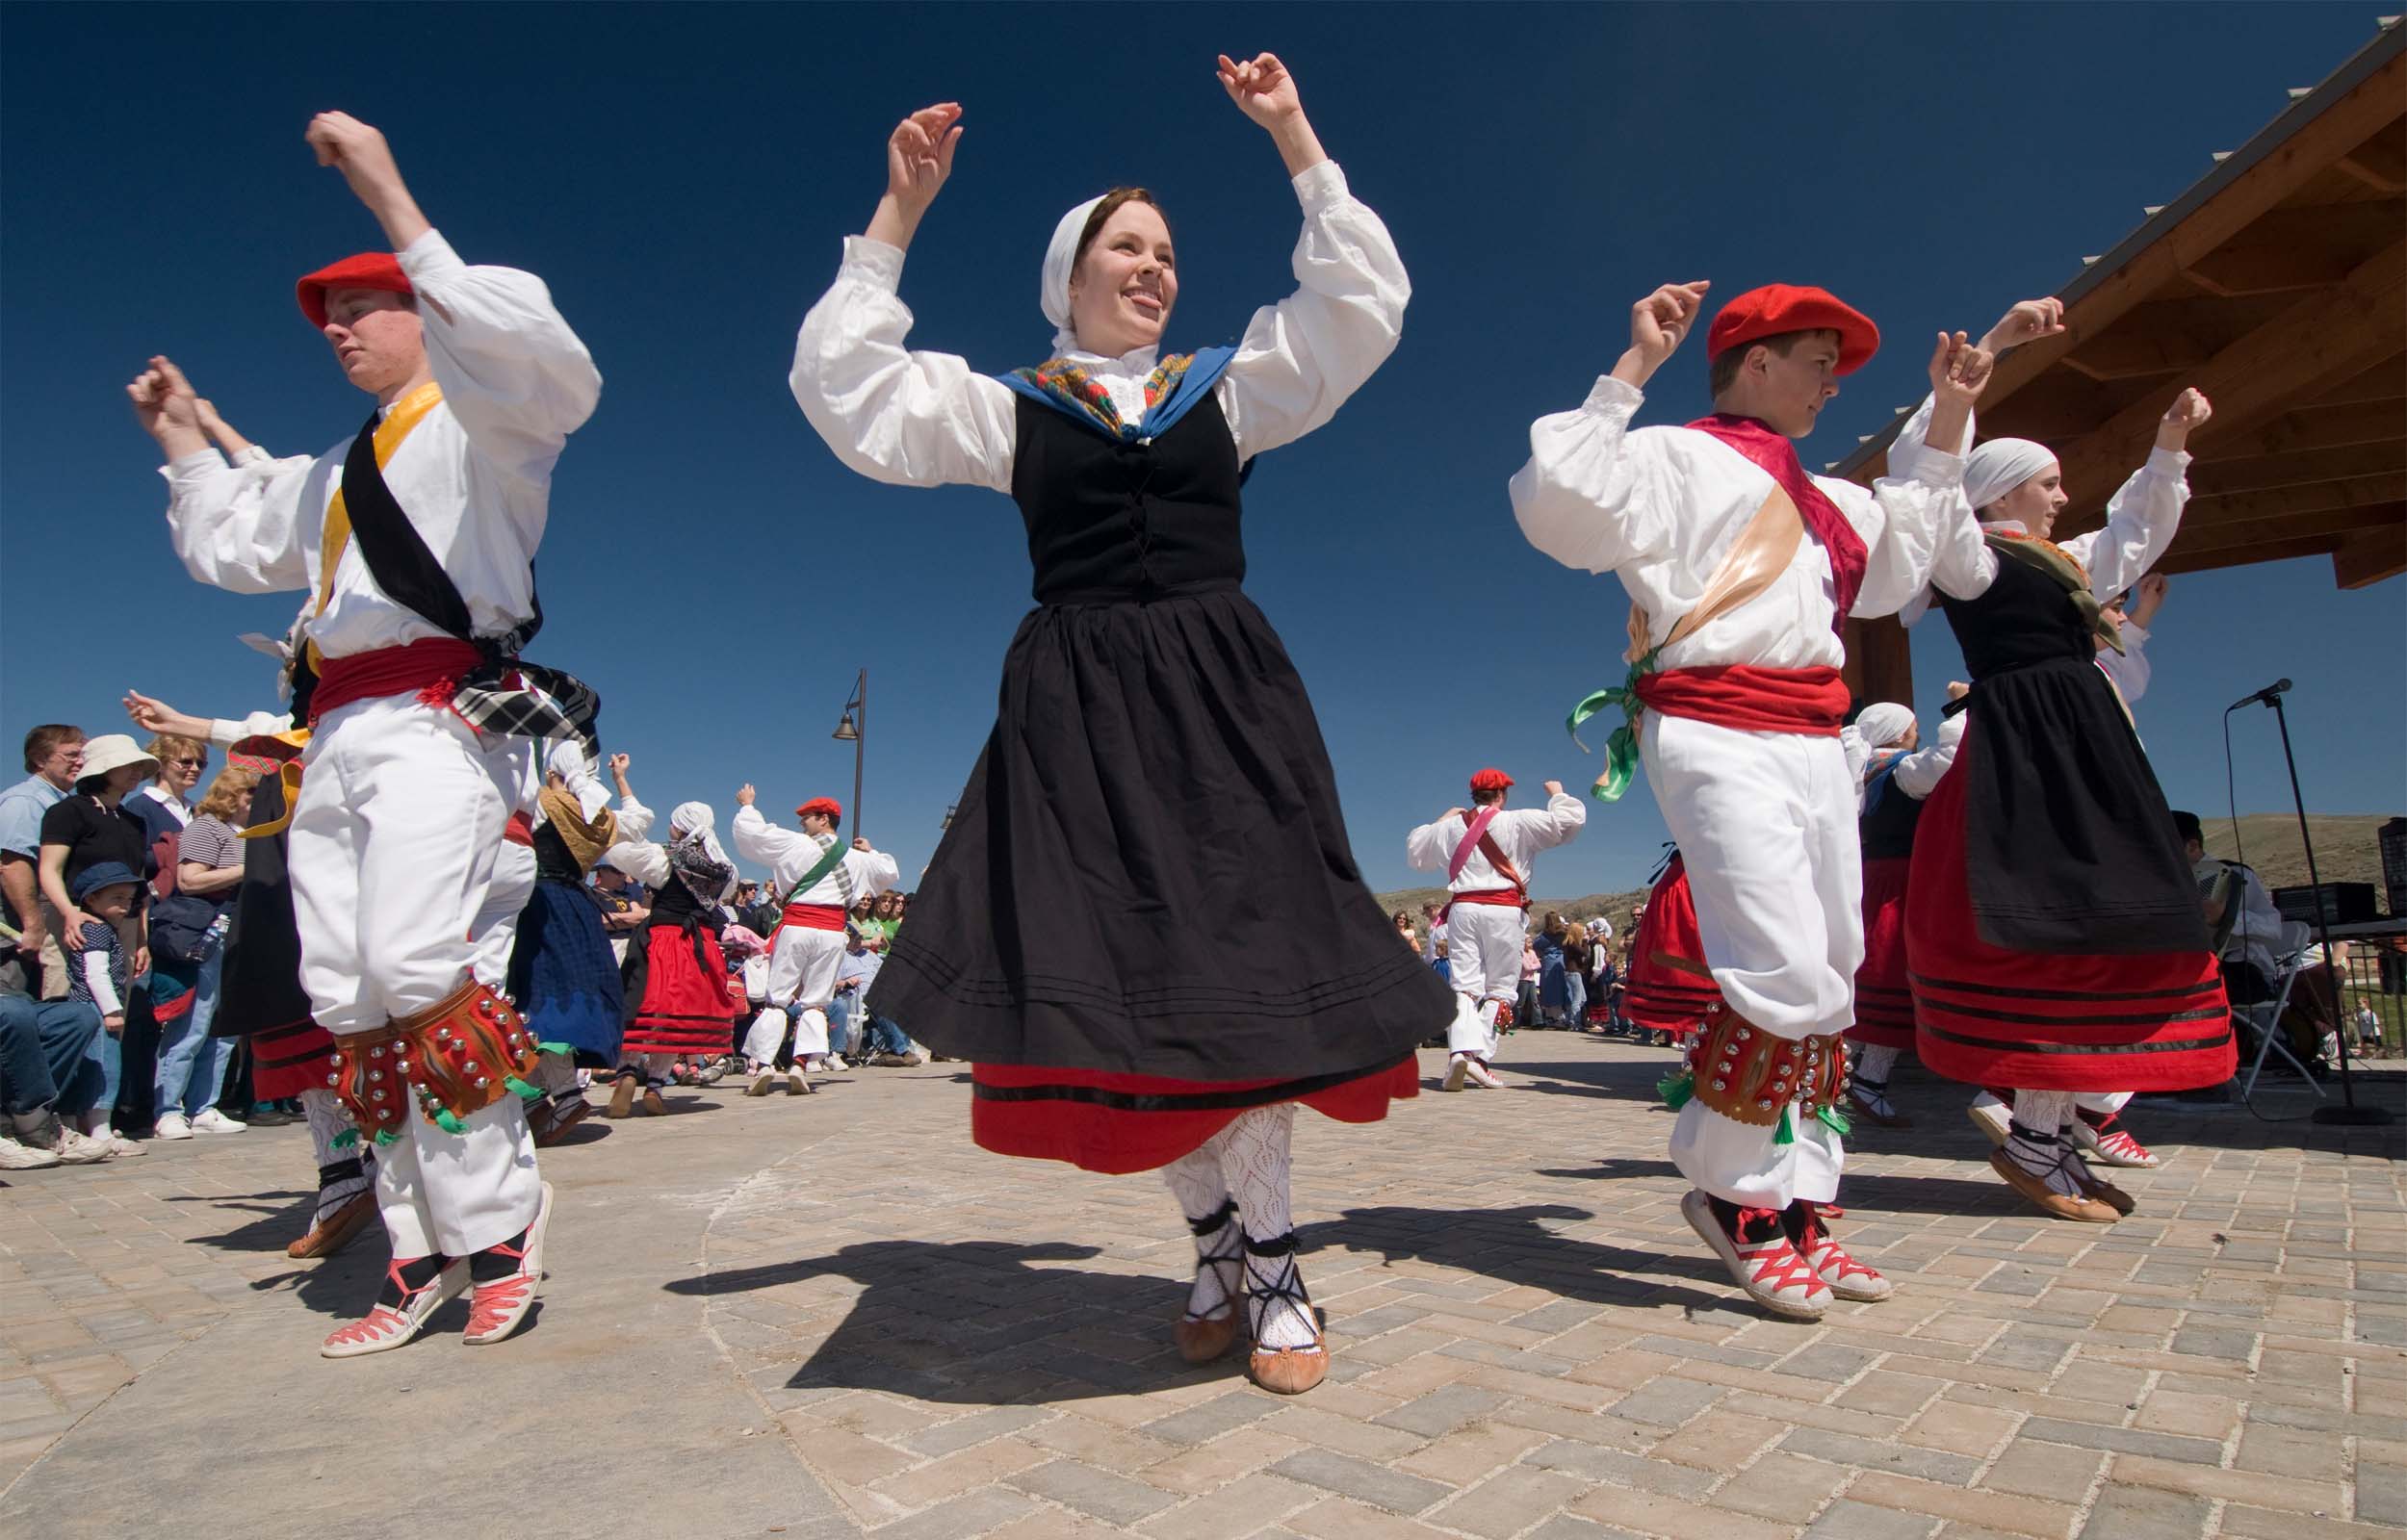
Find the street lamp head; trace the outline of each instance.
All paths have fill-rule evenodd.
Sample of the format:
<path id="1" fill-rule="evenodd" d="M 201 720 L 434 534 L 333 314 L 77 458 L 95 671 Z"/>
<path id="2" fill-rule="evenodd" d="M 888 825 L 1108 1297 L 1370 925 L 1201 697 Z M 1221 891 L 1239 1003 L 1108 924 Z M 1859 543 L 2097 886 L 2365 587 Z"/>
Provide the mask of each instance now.
<path id="1" fill-rule="evenodd" d="M 843 714 L 839 726 L 832 735 L 833 739 L 839 741 L 856 741 L 860 738 L 851 710 L 846 710 Z"/>

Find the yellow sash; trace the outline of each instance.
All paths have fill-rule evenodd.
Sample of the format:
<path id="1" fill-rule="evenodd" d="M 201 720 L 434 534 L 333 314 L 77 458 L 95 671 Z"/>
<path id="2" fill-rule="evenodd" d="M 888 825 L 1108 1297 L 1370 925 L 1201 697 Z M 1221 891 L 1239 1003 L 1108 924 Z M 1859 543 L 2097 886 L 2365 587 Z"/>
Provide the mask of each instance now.
<path id="1" fill-rule="evenodd" d="M 267 837 L 286 831 L 296 808 L 302 773 L 301 757 L 313 735 L 307 726 L 298 726 L 281 732 L 245 740 L 237 746 L 240 751 L 279 760 L 276 773 L 283 785 L 283 812 L 269 822 L 240 829 L 239 837 L 246 839 Z"/>
<path id="2" fill-rule="evenodd" d="M 373 441 L 375 463 L 381 472 L 405 437 L 443 398 L 439 385 L 429 380 L 397 401 L 374 432 Z M 324 515 L 321 551 L 321 579 L 312 617 L 323 614 L 329 603 L 339 564 L 348 548 L 352 531 L 349 512 L 338 481 L 338 486 Z M 314 638 L 306 643 L 307 659 L 313 670 L 321 668 L 324 658 Z"/>

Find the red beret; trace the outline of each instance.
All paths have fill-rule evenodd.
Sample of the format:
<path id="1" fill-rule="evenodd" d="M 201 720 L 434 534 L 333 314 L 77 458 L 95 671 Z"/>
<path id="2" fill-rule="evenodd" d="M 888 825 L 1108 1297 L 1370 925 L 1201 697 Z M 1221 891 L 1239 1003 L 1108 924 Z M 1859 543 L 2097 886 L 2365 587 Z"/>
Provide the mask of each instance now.
<path id="1" fill-rule="evenodd" d="M 415 293 L 397 257 L 390 252 L 364 252 L 342 260 L 303 276 L 297 285 L 297 297 L 302 311 L 315 326 L 323 329 L 328 321 L 324 299 L 327 290 L 342 288 L 369 289 L 406 295 Z"/>
<path id="2" fill-rule="evenodd" d="M 796 808 L 797 817 L 815 813 L 824 815 L 832 821 L 841 821 L 842 809 L 840 803 L 831 798 L 819 797 L 806 802 Z"/>
<path id="3" fill-rule="evenodd" d="M 1480 770 L 1470 780 L 1470 789 L 1475 792 L 1497 791 L 1509 788 L 1514 784 L 1513 779 L 1500 770 L 1491 767 Z"/>
<path id="4" fill-rule="evenodd" d="M 1879 342 L 1878 328 L 1871 320 L 1820 287 L 1773 284 L 1740 295 L 1723 306 L 1711 324 L 1706 344 L 1709 362 L 1735 347 L 1770 337 L 1808 330 L 1834 330 L 1839 335 L 1840 354 L 1835 372 L 1843 376 L 1860 368 L 1876 354 Z"/>

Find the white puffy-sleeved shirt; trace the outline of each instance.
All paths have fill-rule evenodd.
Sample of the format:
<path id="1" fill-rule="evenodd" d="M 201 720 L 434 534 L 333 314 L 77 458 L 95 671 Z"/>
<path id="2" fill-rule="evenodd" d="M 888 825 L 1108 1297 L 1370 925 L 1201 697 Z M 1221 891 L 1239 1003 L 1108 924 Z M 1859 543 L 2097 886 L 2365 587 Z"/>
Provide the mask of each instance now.
<path id="1" fill-rule="evenodd" d="M 1531 544 L 1566 566 L 1617 576 L 1659 639 L 1697 603 L 1724 555 L 1777 485 L 1771 475 L 1733 448 L 1699 430 L 1677 426 L 1629 427 L 1643 393 L 1607 374 L 1578 409 L 1538 419 L 1530 430 L 1532 456 L 1509 483 L 1516 519 Z M 1665 670 L 1736 664 L 1783 669 L 1840 666 L 1845 653 L 1835 627 L 1836 591 L 1828 556 L 1809 531 L 1782 575 L 1765 591 L 1662 650 L 1658 662 Z M 1824 476 L 1812 477 L 1865 543 L 1868 568 L 1851 613 L 1861 618 L 1893 613 L 1924 586 L 1938 527 L 1963 517 L 1961 457 L 1927 451 L 1907 475 L 1882 478 L 1870 489 Z"/>
<path id="2" fill-rule="evenodd" d="M 2143 626 L 2126 616 L 2119 625 L 2119 636 L 2123 651 L 2118 654 L 2110 648 L 2102 649 L 2097 654 L 2096 663 L 2116 688 L 2127 708 L 2136 704 L 2146 691 L 2152 676 L 2152 666 L 2143 652 L 2151 634 Z"/>
<path id="3" fill-rule="evenodd" d="M 2090 591 L 2104 603 L 2127 590 L 2151 569 L 2175 537 L 2189 492 L 2186 478 L 2189 453 L 2152 447 L 2147 459 L 2108 500 L 2106 524 L 2100 529 L 2054 543 L 2087 572 Z M 1937 530 L 1929 577 L 1930 588 L 1960 601 L 1980 597 L 1995 578 L 1998 558 L 1981 538 L 1985 530 L 2027 535 L 2026 526 L 2011 519 L 1982 524 L 1970 517 L 1950 521 Z M 1928 461 L 1939 453 L 1924 442 L 1932 403 L 1927 398 L 1892 444 L 1890 465 Z M 1900 616 L 1909 626 L 1925 609 L 1929 596 L 1924 594 Z"/>
<path id="4" fill-rule="evenodd" d="M 1532 880 L 1535 855 L 1571 840 L 1584 826 L 1587 813 L 1583 802 L 1566 792 L 1551 793 L 1543 809 L 1509 809 L 1499 812 L 1487 827 L 1497 847 L 1519 873 L 1524 886 Z M 1467 833 L 1470 820 L 1460 814 L 1453 813 L 1414 829 L 1408 837 L 1408 859 L 1415 870 L 1444 870 Z M 1513 886 L 1490 862 L 1485 853 L 1475 847 L 1460 871 L 1449 880 L 1449 889 L 1457 893 L 1499 890 Z"/>
<path id="5" fill-rule="evenodd" d="M 905 253 L 879 241 L 847 237 L 840 273 L 800 327 L 789 381 L 805 416 L 845 465 L 879 481 L 917 486 L 967 483 L 1009 493 L 1016 450 L 1018 396 L 958 356 L 905 348 L 913 315 L 896 295 Z M 1341 168 L 1327 160 L 1293 178 L 1305 223 L 1292 260 L 1299 291 L 1255 313 L 1214 392 L 1243 460 L 1291 442 L 1324 424 L 1391 352 L 1399 340 L 1411 285 L 1389 234 L 1376 215 L 1349 193 Z M 1159 362 L 1156 348 L 1145 348 L 1115 358 L 1074 350 L 1064 354 L 1108 391 L 1123 423 L 1142 424 L 1147 412 L 1142 386 Z"/>
<path id="6" fill-rule="evenodd" d="M 400 442 L 383 472 L 395 498 L 459 590 L 479 636 L 505 633 L 532 616 L 532 559 L 545 529 L 552 472 L 568 434 L 588 419 L 598 399 L 601 379 L 584 346 L 558 314 L 542 280 L 521 270 L 466 265 L 438 232 L 429 230 L 397 255 L 416 292 L 428 365 L 444 398 Z M 320 456 L 230 464 L 214 449 L 180 457 L 163 469 L 171 491 L 168 518 L 176 552 L 195 579 L 241 593 L 317 589 L 325 520 L 350 439 Z M 440 629 L 382 593 L 353 540 L 342 552 L 326 607 L 307 620 L 304 632 L 327 657 L 341 657 L 443 635 Z"/>
<path id="7" fill-rule="evenodd" d="M 883 852 L 847 850 L 839 864 L 806 891 L 792 892 L 794 885 L 820 861 L 838 835 L 815 836 L 772 825 L 754 806 L 738 808 L 731 827 L 732 843 L 738 858 L 769 865 L 781 903 L 846 907 L 862 897 L 883 893 L 899 883 L 899 867 L 893 857 Z"/>

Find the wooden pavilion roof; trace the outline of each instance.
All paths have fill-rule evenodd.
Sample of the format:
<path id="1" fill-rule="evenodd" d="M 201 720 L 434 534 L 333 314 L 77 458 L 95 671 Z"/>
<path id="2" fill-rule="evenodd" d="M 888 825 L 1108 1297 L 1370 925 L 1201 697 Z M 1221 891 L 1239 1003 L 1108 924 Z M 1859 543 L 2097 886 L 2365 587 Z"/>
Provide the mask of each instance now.
<path id="1" fill-rule="evenodd" d="M 2099 527 L 2108 498 L 2146 457 L 2158 418 L 2183 387 L 2196 385 L 2213 401 L 2214 417 L 2190 440 L 2192 501 L 2161 570 L 2175 573 L 2329 553 L 2341 587 L 2360 587 L 2407 570 L 2407 28 L 2386 16 L 2373 41 L 2315 89 L 2293 91 L 2290 107 L 2170 204 L 2149 210 L 2144 223 L 2060 289 L 2068 333 L 2006 355 L 1979 411 L 1980 436 L 2030 437 L 2057 451 L 2073 500 L 2057 526 L 2066 536 Z M 1866 483 L 1880 475 L 1902 415 L 1830 470 Z"/>

